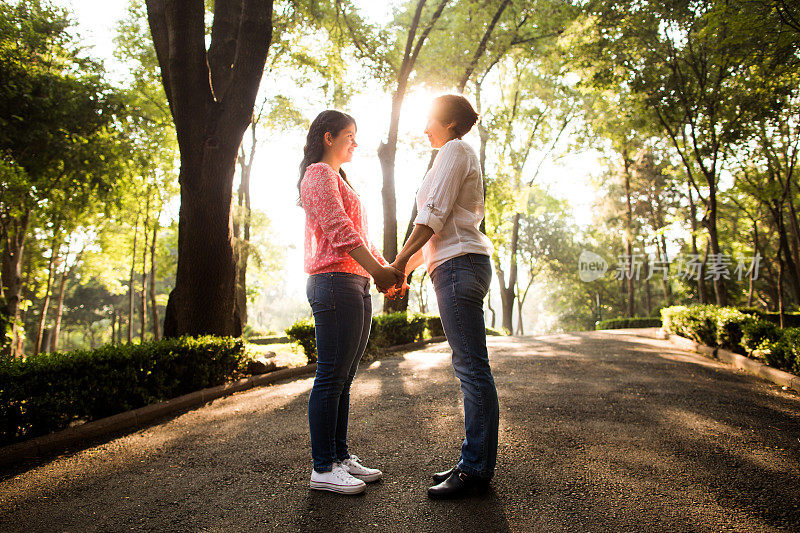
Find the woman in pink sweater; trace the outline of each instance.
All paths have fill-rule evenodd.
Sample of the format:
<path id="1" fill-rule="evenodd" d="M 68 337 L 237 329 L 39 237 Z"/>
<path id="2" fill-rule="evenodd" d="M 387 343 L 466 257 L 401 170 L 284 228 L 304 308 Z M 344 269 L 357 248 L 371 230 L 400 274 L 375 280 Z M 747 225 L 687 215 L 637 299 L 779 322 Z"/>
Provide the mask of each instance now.
<path id="1" fill-rule="evenodd" d="M 300 202 L 306 213 L 305 236 L 305 270 L 308 274 L 307 295 L 314 316 L 317 353 L 317 370 L 309 402 L 309 420 L 312 448 L 313 467 L 310 484 L 312 489 L 325 490 L 346 494 L 356 494 L 365 491 L 365 482 L 374 481 L 382 476 L 381 470 L 364 467 L 356 456 L 349 453 L 347 445 L 347 433 L 350 387 L 368 340 L 371 323 L 370 277 L 383 293 L 404 278 L 403 274 L 389 265 L 368 237 L 366 215 L 358 196 L 351 186 L 341 165 L 350 161 L 356 146 L 356 124 L 352 117 L 338 111 L 328 110 L 320 113 L 310 126 L 300 170 Z"/>

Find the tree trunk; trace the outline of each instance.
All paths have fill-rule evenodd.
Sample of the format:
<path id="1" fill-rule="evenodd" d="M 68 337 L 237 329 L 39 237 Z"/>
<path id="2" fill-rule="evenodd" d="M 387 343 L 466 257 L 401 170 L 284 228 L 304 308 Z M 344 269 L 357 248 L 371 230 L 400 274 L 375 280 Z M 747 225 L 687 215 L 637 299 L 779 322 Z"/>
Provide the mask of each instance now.
<path id="1" fill-rule="evenodd" d="M 160 338 L 160 334 L 159 317 L 156 296 L 156 262 L 157 240 L 157 234 L 160 223 L 159 224 L 161 210 L 160 209 L 154 221 L 152 237 L 151 239 L 150 260 L 151 266 L 150 270 L 151 274 L 150 292 L 153 338 L 157 342 Z"/>
<path id="2" fill-rule="evenodd" d="M 699 259 L 699 250 L 697 246 L 697 231 L 698 227 L 697 222 L 697 208 L 694 202 L 691 183 L 688 183 L 688 196 L 690 211 L 691 238 L 692 254 L 694 258 Z M 701 266 L 697 280 L 698 288 L 698 297 L 699 303 L 703 304 L 706 302 L 705 291 L 705 283 L 703 270 Z M 705 265 L 705 260 L 701 263 Z M 708 252 L 706 248 L 706 256 Z"/>
<path id="3" fill-rule="evenodd" d="M 521 213 L 515 213 L 513 219 L 512 232 L 510 244 L 510 263 L 508 280 L 506 285 L 505 277 L 496 254 L 495 255 L 495 263 L 500 289 L 501 303 L 502 325 L 509 333 L 514 333 L 513 323 L 513 319 L 515 295 L 515 290 L 517 279 L 517 252 Z"/>
<path id="4" fill-rule="evenodd" d="M 54 270 L 57 268 L 61 245 L 57 238 L 58 228 L 53 229 L 54 235 L 51 245 L 51 252 L 48 264 L 48 273 L 44 297 L 42 304 L 36 339 L 34 346 L 33 354 L 36 355 L 42 350 L 44 331 L 50 302 L 53 278 L 54 278 Z"/>
<path id="5" fill-rule="evenodd" d="M 1 268 L 2 272 L 1 277 L 3 285 L 4 303 L 4 312 L 12 321 L 12 342 L 9 351 L 11 356 L 21 357 L 22 353 L 18 346 L 22 334 L 20 326 L 21 321 L 19 304 L 21 299 L 22 281 L 22 260 L 30 215 L 30 211 L 26 211 L 19 218 L 9 221 L 5 226 L 5 240 L 3 248 Z"/>
<path id="6" fill-rule="evenodd" d="M 487 294 L 487 306 L 491 314 L 491 327 L 494 328 L 496 324 L 496 312 L 492 306 L 491 303 L 491 289 L 490 289 Z"/>
<path id="7" fill-rule="evenodd" d="M 652 311 L 651 296 L 651 287 L 649 278 L 646 275 L 645 282 L 645 300 L 644 304 L 646 312 L 646 316 L 650 316 Z M 649 272 L 649 259 L 645 250 L 644 253 L 644 258 L 643 267 L 645 272 Z"/>
<path id="8" fill-rule="evenodd" d="M 57 304 L 55 313 L 53 330 L 52 334 L 50 350 L 54 352 L 58 350 L 59 339 L 61 327 L 61 323 L 63 314 L 63 305 L 66 282 L 71 275 L 83 252 L 83 250 L 77 254 L 74 263 L 69 268 L 67 265 L 65 256 L 64 264 L 58 289 L 58 293 Z"/>
<path id="9" fill-rule="evenodd" d="M 711 251 L 716 262 L 721 259 L 721 249 L 719 245 L 718 229 L 717 224 L 717 211 L 716 184 L 713 176 L 705 175 L 709 186 L 708 203 L 708 208 L 704 221 L 708 232 Z M 727 298 L 725 278 L 715 274 L 713 282 L 717 306 L 727 306 Z"/>
<path id="10" fill-rule="evenodd" d="M 395 162 L 400 118 L 403 101 L 407 90 L 408 81 L 422 47 L 430 32 L 436 24 L 449 0 L 441 0 L 418 39 L 416 37 L 426 0 L 418 0 L 412 21 L 408 31 L 402 63 L 398 71 L 397 85 L 392 97 L 392 106 L 387 141 L 380 144 L 378 148 L 378 156 L 381 166 L 383 180 L 382 193 L 383 215 L 383 256 L 389 263 L 395 260 L 398 250 L 397 240 L 398 236 L 395 182 Z M 391 311 L 407 308 L 407 298 L 396 301 L 384 298 L 384 311 Z"/>
<path id="11" fill-rule="evenodd" d="M 144 343 L 146 339 L 147 311 L 147 256 L 149 249 L 148 242 L 149 238 L 148 231 L 148 225 L 150 217 L 150 191 L 148 186 L 145 213 L 143 223 L 143 235 L 144 241 L 142 247 L 142 259 L 140 305 L 140 343 Z"/>
<path id="12" fill-rule="evenodd" d="M 627 149 L 624 149 L 622 154 L 624 167 L 624 180 L 626 199 L 626 224 L 625 233 L 626 251 L 628 263 L 628 270 L 626 278 L 627 284 L 627 317 L 635 317 L 635 291 L 634 268 L 633 243 L 633 211 L 631 195 L 631 166 L 632 162 L 628 156 Z"/>
<path id="13" fill-rule="evenodd" d="M 754 249 L 753 258 L 757 257 L 759 253 L 759 241 L 757 223 L 755 219 L 753 222 L 753 237 Z M 748 292 L 747 307 L 751 307 L 753 304 L 754 282 L 754 274 L 751 270 L 749 280 Z"/>
<path id="14" fill-rule="evenodd" d="M 242 327 L 248 323 L 247 306 L 247 270 L 250 247 L 250 218 L 251 208 L 250 185 L 251 172 L 257 145 L 256 130 L 256 124 L 251 122 L 251 144 L 249 157 L 246 161 L 243 147 L 239 156 L 240 174 L 240 184 L 238 192 L 239 219 L 234 224 L 234 232 L 237 254 L 237 304 Z M 243 229 L 243 235 L 240 239 L 240 225 Z"/>
<path id="15" fill-rule="evenodd" d="M 138 233 L 139 214 L 137 211 L 137 216 L 134 228 L 133 241 L 133 248 L 131 258 L 131 265 L 129 279 L 129 290 L 128 321 L 127 342 L 131 344 L 133 336 L 134 301 L 134 282 L 135 270 L 136 252 Z"/>
<path id="16" fill-rule="evenodd" d="M 175 286 L 169 297 L 164 320 L 164 335 L 170 337 L 207 334 L 241 336 L 242 324 L 236 305 L 236 259 L 234 254 L 232 232 L 232 185 L 238 149 L 245 131 L 250 122 L 272 35 L 272 0 L 215 1 L 210 44 L 206 52 L 205 2 L 200 1 L 168 2 L 164 0 L 146 0 L 149 23 L 167 97 L 175 124 L 181 163 L 179 176 L 181 203 L 179 215 L 178 260 Z"/>

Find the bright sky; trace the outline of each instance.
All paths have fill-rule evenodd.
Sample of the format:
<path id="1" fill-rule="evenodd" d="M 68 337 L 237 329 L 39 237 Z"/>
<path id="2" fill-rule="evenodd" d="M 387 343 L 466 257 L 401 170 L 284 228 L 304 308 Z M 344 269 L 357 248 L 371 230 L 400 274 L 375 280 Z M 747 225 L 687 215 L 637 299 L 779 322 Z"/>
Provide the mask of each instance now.
<path id="1" fill-rule="evenodd" d="M 305 299 L 305 276 L 303 272 L 302 255 L 304 220 L 302 210 L 296 206 L 298 168 L 306 133 L 285 133 L 268 136 L 261 131 L 251 184 L 252 206 L 268 213 L 276 233 L 276 238 L 287 251 L 286 278 L 286 291 Z M 379 143 L 387 135 L 390 109 L 390 97 L 377 87 L 365 87 L 364 91 L 355 97 L 346 110 L 356 118 L 358 125 L 357 140 L 360 144 L 353 161 L 346 169 L 350 178 L 366 205 L 372 238 L 381 249 L 382 214 L 380 165 L 376 154 Z M 415 192 L 427 166 L 429 149 L 422 133 L 430 102 L 436 93 L 418 90 L 408 95 L 404 104 L 400 127 L 400 144 L 396 166 L 398 227 L 406 228 Z M 554 164 L 544 164 L 539 182 L 547 186 L 555 196 L 569 199 L 575 220 L 581 225 L 591 222 L 591 206 L 594 192 L 588 178 L 601 170 L 597 154 L 574 154 Z M 57 0 L 56 3 L 70 8 L 75 14 L 83 42 L 93 47 L 92 56 L 104 59 L 108 70 L 113 73 L 124 71 L 112 58 L 115 23 L 126 14 L 127 0 Z M 391 4 L 362 0 L 359 4 L 372 18 L 385 20 L 390 16 Z M 477 149 L 479 142 L 474 132 L 464 138 Z M 309 121 L 320 110 L 309 110 Z"/>

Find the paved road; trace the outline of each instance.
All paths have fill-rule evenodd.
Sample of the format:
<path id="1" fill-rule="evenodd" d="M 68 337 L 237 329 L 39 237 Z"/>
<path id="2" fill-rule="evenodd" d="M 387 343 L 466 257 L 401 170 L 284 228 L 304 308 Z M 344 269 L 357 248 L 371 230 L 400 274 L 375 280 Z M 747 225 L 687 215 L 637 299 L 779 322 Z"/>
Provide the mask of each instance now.
<path id="1" fill-rule="evenodd" d="M 490 347 L 501 404 L 500 454 L 493 490 L 485 497 L 453 502 L 432 502 L 424 496 L 430 473 L 455 462 L 463 430 L 458 386 L 450 367 L 446 343 L 363 366 L 354 386 L 350 441 L 353 453 L 385 471 L 385 481 L 370 485 L 365 495 L 351 498 L 307 489 L 310 466 L 306 406 L 312 379 L 304 379 L 236 394 L 133 434 L 4 477 L 0 483 L 0 531 L 181 531 L 214 532 L 243 531 L 772 531 L 800 529 L 800 396 L 702 357 L 684 352 L 640 329 L 520 338 L 493 338 Z"/>

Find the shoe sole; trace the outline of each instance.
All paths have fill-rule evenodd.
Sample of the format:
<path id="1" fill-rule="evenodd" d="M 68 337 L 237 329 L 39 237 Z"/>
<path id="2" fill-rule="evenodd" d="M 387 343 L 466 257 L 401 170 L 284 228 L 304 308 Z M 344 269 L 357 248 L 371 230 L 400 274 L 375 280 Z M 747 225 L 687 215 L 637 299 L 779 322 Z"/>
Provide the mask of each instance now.
<path id="1" fill-rule="evenodd" d="M 332 483 L 310 481 L 310 488 L 315 490 L 328 491 L 337 493 L 350 495 L 359 494 L 365 491 L 366 488 L 365 484 L 353 486 L 336 485 Z"/>
<path id="2" fill-rule="evenodd" d="M 379 473 L 366 475 L 361 475 L 351 474 L 352 476 L 365 482 L 366 483 L 368 483 L 376 481 L 382 478 L 382 474 L 380 471 Z"/>

